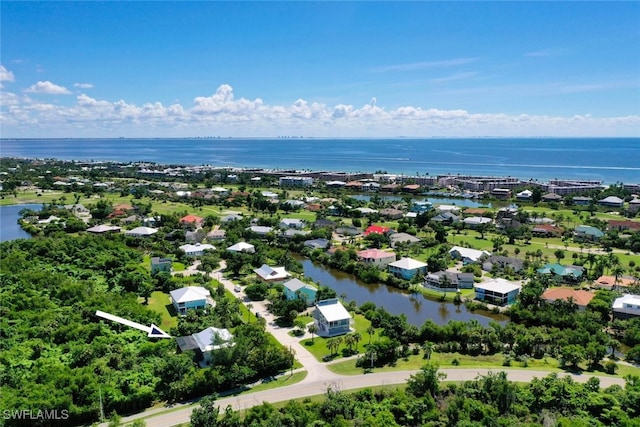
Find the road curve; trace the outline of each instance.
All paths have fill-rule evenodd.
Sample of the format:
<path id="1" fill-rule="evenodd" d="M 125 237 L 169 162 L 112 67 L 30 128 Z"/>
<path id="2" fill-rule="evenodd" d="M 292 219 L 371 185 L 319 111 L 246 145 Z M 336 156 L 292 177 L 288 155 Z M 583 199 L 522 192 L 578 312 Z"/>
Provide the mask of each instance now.
<path id="1" fill-rule="evenodd" d="M 397 371 L 351 376 L 341 376 L 337 379 L 327 381 L 323 380 L 307 381 L 284 387 L 253 393 L 219 399 L 217 403 L 222 412 L 229 405 L 236 410 L 249 408 L 265 402 L 273 403 L 322 394 L 326 392 L 328 388 L 335 390 L 345 390 L 384 385 L 399 384 L 405 383 L 410 376 L 419 371 Z M 528 382 L 535 378 L 543 378 L 551 373 L 547 371 L 503 369 L 441 369 L 439 370 L 447 375 L 446 381 L 461 381 L 472 380 L 481 375 L 485 375 L 490 372 L 506 372 L 509 380 L 519 382 Z M 145 412 L 124 418 L 120 421 L 125 424 L 143 417 L 147 427 L 166 427 L 189 422 L 192 411 L 196 406 L 189 406 L 167 413 L 160 413 L 150 416 Z M 616 384 L 624 386 L 625 381 L 621 378 L 599 376 L 601 387 L 606 387 Z M 585 382 L 593 376 L 584 374 L 580 375 L 559 373 L 560 376 L 571 376 L 576 382 Z"/>

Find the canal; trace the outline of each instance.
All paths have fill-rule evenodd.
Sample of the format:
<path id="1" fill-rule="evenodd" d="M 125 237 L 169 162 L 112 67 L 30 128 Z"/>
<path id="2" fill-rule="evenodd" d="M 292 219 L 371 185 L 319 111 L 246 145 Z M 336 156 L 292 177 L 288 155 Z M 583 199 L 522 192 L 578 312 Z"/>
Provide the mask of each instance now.
<path id="1" fill-rule="evenodd" d="M 295 257 L 302 263 L 305 276 L 323 285 L 333 289 L 339 295 L 346 294 L 346 301 L 355 300 L 358 306 L 369 301 L 374 303 L 378 306 L 384 307 L 389 313 L 396 315 L 405 314 L 409 323 L 420 327 L 428 319 L 432 319 L 435 323 L 444 324 L 451 320 L 468 321 L 474 319 L 486 327 L 492 320 L 503 324 L 509 319 L 505 316 L 488 313 L 471 312 L 463 305 L 457 305 L 447 302 L 442 302 L 430 299 L 421 294 L 413 295 L 398 289 L 380 283 L 368 284 L 363 282 L 352 275 L 314 262 L 304 257 Z"/>
<path id="2" fill-rule="evenodd" d="M 22 238 L 30 238 L 30 235 L 20 227 L 18 220 L 20 217 L 20 211 L 24 209 L 30 209 L 38 211 L 42 208 L 42 204 L 20 204 L 16 205 L 10 205 L 0 206 L 0 242 Z"/>

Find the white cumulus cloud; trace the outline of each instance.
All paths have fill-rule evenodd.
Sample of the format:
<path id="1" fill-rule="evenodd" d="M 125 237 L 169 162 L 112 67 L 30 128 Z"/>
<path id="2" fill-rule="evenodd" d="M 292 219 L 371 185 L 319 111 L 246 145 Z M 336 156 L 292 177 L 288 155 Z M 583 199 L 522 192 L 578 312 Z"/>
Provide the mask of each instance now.
<path id="1" fill-rule="evenodd" d="M 63 86 L 57 85 L 49 81 L 39 81 L 30 87 L 25 91 L 29 93 L 44 94 L 51 94 L 55 95 L 60 94 L 69 94 L 71 93 L 68 89 Z"/>
<path id="2" fill-rule="evenodd" d="M 13 73 L 5 68 L 3 65 L 0 65 L 0 82 L 5 81 L 13 82 L 15 79 Z"/>

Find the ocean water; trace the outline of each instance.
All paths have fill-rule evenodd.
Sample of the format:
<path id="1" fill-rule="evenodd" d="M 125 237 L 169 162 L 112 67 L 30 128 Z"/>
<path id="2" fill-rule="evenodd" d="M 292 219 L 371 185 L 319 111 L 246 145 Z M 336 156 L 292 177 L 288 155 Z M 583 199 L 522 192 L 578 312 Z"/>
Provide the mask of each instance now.
<path id="1" fill-rule="evenodd" d="M 640 183 L 640 138 L 540 138 L 406 139 L 244 139 L 238 138 L 216 139 L 122 139 L 40 139 L 0 140 L 0 157 L 54 158 L 68 160 L 145 161 L 166 164 L 204 165 L 287 169 L 362 172 L 384 171 L 391 173 L 414 175 L 465 174 L 518 177 L 527 180 L 572 179 L 599 180 L 607 184 L 619 182 Z"/>

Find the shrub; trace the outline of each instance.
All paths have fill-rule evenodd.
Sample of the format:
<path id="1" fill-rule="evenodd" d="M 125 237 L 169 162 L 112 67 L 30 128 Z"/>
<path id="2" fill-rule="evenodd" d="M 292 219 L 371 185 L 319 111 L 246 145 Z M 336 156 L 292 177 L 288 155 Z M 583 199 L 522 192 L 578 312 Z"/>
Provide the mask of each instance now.
<path id="1" fill-rule="evenodd" d="M 616 373 L 618 369 L 618 365 L 613 361 L 610 360 L 605 363 L 604 368 L 605 372 L 612 375 Z"/>

